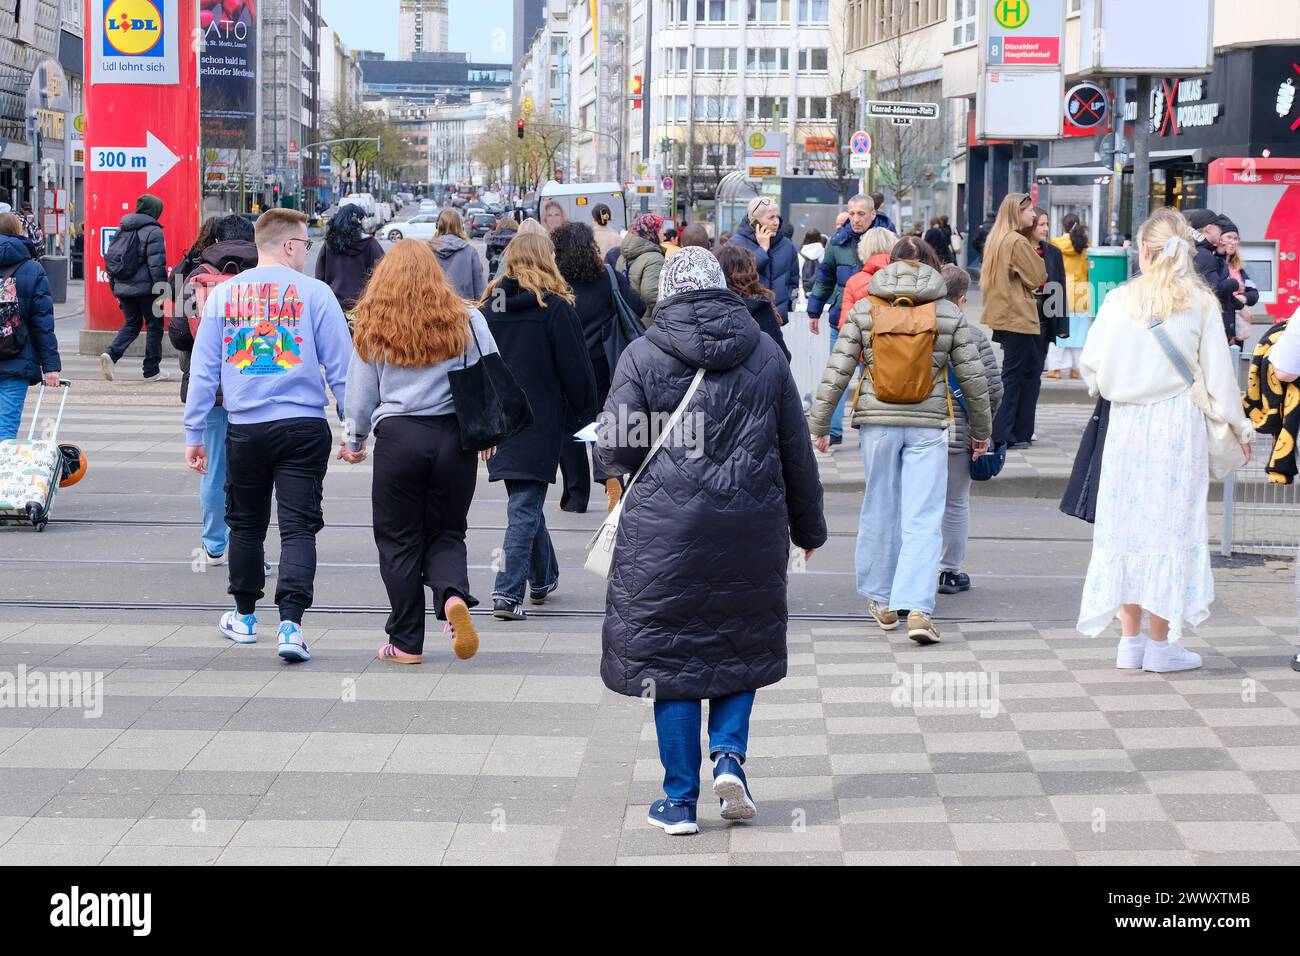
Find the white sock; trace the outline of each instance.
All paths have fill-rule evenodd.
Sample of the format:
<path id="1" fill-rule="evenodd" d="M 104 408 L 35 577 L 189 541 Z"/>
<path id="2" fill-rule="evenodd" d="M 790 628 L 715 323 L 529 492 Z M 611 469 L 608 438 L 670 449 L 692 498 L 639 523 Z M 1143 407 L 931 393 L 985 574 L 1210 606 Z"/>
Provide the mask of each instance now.
<path id="1" fill-rule="evenodd" d="M 1121 641 L 1125 642 L 1142 641 L 1147 639 L 1146 634 L 1140 634 L 1133 636 L 1125 636 L 1121 635 Z"/>

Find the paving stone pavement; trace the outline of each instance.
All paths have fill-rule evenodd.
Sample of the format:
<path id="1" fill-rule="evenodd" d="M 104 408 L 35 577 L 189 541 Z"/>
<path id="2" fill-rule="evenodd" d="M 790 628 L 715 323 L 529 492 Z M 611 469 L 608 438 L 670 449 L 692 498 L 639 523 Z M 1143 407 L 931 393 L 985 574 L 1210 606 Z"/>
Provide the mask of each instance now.
<path id="1" fill-rule="evenodd" d="M 415 674 L 374 661 L 373 630 L 334 628 L 317 634 L 310 666 L 283 667 L 268 643 L 245 647 L 223 643 L 209 626 L 0 623 L 0 671 L 102 673 L 102 716 L 89 718 L 77 708 L 0 708 L 0 863 L 346 864 L 529 863 L 1133 864 L 1296 863 L 1300 858 L 1300 676 L 1286 666 L 1295 619 L 1230 620 L 1199 628 L 1186 641 L 1207 660 L 1202 671 L 1165 677 L 1113 669 L 1113 643 L 1022 622 L 959 625 L 931 649 L 862 626 L 791 628 L 789 677 L 757 695 L 747 768 L 761 815 L 753 823 L 727 825 L 704 798 L 699 837 L 670 838 L 645 824 L 645 809 L 662 791 L 649 703 L 610 694 L 595 675 L 599 654 L 594 628 L 516 630 L 485 623 L 482 650 L 470 667 L 434 650 Z"/>

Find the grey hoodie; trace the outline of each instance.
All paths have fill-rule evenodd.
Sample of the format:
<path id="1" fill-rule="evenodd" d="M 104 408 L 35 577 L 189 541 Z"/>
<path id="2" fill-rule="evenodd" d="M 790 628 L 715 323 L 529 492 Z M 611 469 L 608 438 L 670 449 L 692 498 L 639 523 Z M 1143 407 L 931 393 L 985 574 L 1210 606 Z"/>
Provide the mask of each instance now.
<path id="1" fill-rule="evenodd" d="M 476 249 L 465 240 L 457 236 L 443 235 L 431 240 L 429 244 L 434 250 L 448 281 L 461 297 L 470 300 L 478 300 L 484 291 L 485 285 L 483 263 Z"/>

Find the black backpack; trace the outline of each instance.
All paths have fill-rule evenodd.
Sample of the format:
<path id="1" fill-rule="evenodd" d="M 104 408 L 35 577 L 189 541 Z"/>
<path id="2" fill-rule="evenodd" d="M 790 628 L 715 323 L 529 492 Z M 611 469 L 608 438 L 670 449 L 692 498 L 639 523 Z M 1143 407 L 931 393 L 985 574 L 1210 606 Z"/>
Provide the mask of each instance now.
<path id="1" fill-rule="evenodd" d="M 0 360 L 14 359 L 21 355 L 28 338 L 26 326 L 22 319 L 15 274 L 22 262 L 14 266 L 0 271 Z"/>
<path id="2" fill-rule="evenodd" d="M 126 281 L 132 278 L 140 267 L 141 261 L 140 243 L 137 230 L 119 229 L 105 252 L 105 271 L 110 278 Z"/>

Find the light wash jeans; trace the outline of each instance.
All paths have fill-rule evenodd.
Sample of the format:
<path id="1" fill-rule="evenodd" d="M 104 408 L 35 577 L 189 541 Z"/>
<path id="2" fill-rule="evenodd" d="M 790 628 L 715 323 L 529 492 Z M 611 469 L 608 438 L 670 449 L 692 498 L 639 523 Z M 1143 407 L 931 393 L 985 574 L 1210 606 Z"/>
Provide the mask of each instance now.
<path id="1" fill-rule="evenodd" d="M 224 555 L 229 539 L 229 530 L 226 524 L 226 450 L 225 446 L 228 421 L 227 413 L 222 405 L 215 405 L 209 413 L 204 434 L 204 442 L 208 460 L 207 474 L 200 476 L 200 501 L 202 516 L 202 543 L 209 553 L 215 556 Z"/>
<path id="2" fill-rule="evenodd" d="M 857 591 L 887 608 L 920 611 L 928 615 L 933 614 L 942 542 L 942 528 L 948 477 L 947 429 L 894 426 L 866 425 L 859 431 L 864 464 L 865 488 L 855 555 Z"/>
<path id="3" fill-rule="evenodd" d="M 843 426 L 846 403 L 852 387 L 852 381 L 849 381 L 842 392 L 831 419 L 829 434 L 836 438 L 843 438 Z M 829 352 L 834 353 L 839 333 L 837 328 L 829 321 L 829 308 L 823 314 L 829 328 Z M 814 395 L 817 390 L 814 386 Z"/>
<path id="4" fill-rule="evenodd" d="M 24 378 L 0 378 L 0 441 L 17 438 L 28 390 L 28 381 Z"/>

